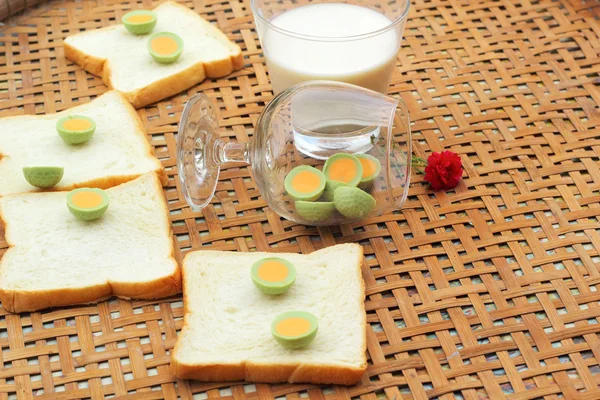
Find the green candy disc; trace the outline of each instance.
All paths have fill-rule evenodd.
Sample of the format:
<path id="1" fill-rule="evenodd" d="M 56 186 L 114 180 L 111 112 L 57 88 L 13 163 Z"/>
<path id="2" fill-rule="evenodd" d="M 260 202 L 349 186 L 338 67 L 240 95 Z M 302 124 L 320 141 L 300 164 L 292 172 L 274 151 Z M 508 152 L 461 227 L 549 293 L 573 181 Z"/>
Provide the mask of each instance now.
<path id="1" fill-rule="evenodd" d="M 50 188 L 58 184 L 61 180 L 64 173 L 64 167 L 48 166 L 30 166 L 28 167 L 23 167 L 22 171 L 25 178 L 28 183 L 35 187 L 42 188 Z"/>
<path id="2" fill-rule="evenodd" d="M 368 215 L 376 206 L 376 200 L 371 195 L 356 187 L 338 187 L 334 193 L 334 204 L 336 209 L 343 215 L 348 218 L 356 219 L 357 218 L 362 218 Z"/>
<path id="3" fill-rule="evenodd" d="M 379 175 L 381 171 L 381 164 L 379 160 L 375 157 L 371 155 L 367 154 L 359 154 L 355 156 L 357 157 L 361 163 L 363 168 L 363 172 L 362 177 L 358 185 L 361 189 L 368 189 Z"/>
<path id="4" fill-rule="evenodd" d="M 183 51 L 184 47 L 183 39 L 179 36 L 170 32 L 158 32 L 149 37 L 147 45 L 149 52 L 156 62 L 166 64 L 173 63 L 179 58 Z"/>
<path id="5" fill-rule="evenodd" d="M 358 158 L 353 155 L 345 153 L 338 153 L 328 158 L 324 165 L 323 170 L 327 180 L 336 181 L 340 181 L 350 186 L 357 186 L 362 177 L 363 172 L 361 163 Z"/>
<path id="6" fill-rule="evenodd" d="M 109 196 L 105 190 L 93 188 L 80 188 L 72 191 L 67 194 L 67 207 L 74 216 L 81 220 L 90 221 L 100 218 L 106 211 L 109 205 Z"/>
<path id="7" fill-rule="evenodd" d="M 324 174 L 319 170 L 313 167 L 306 165 L 301 165 L 294 168 L 289 172 L 284 181 L 284 186 L 286 191 L 292 199 L 297 200 L 310 201 L 314 201 L 318 199 L 324 191 L 326 182 Z"/>
<path id="8" fill-rule="evenodd" d="M 156 13 L 148 10 L 137 10 L 125 14 L 122 18 L 122 22 L 127 30 L 131 33 L 138 35 L 142 35 L 150 33 L 156 25 L 157 21 L 157 17 Z"/>
<path id="9" fill-rule="evenodd" d="M 316 222 L 325 221 L 331 217 L 336 210 L 333 202 L 318 202 L 296 201 L 295 204 L 296 212 L 303 218 L 310 222 Z"/>
<path id="10" fill-rule="evenodd" d="M 318 330 L 318 319 L 311 313 L 303 311 L 290 311 L 281 314 L 275 317 L 271 324 L 271 332 L 276 341 L 286 348 L 293 349 L 299 349 L 307 347 L 315 338 Z"/>
<path id="11" fill-rule="evenodd" d="M 65 143 L 71 145 L 75 145 L 85 143 L 91 139 L 96 129 L 96 124 L 94 120 L 88 117 L 79 115 L 69 115 L 71 116 L 64 117 L 57 121 L 56 128 L 59 134 Z"/>
<path id="12" fill-rule="evenodd" d="M 279 295 L 288 291 L 295 281 L 296 277 L 296 269 L 292 263 L 281 258 L 275 257 L 264 258 L 254 263 L 251 268 L 251 277 L 254 284 L 259 290 L 268 295 Z"/>
<path id="13" fill-rule="evenodd" d="M 325 189 L 321 197 L 321 199 L 326 201 L 328 202 L 332 202 L 334 197 L 334 192 L 338 187 L 347 186 L 351 186 L 341 181 L 334 181 L 328 180 L 326 183 Z"/>

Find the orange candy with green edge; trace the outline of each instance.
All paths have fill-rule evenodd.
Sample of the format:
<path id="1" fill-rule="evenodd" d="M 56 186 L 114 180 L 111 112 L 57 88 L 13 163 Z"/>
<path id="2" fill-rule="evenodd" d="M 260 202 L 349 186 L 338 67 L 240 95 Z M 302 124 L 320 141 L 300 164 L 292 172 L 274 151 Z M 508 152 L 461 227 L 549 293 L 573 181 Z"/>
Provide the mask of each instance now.
<path id="1" fill-rule="evenodd" d="M 356 219 L 365 217 L 376 208 L 376 200 L 367 192 L 381 172 L 381 162 L 375 157 L 368 154 L 361 154 L 355 155 L 344 153 L 338 153 L 328 158 L 324 165 L 322 172 L 313 167 L 304 165 L 295 167 L 285 178 L 285 189 L 292 199 L 296 200 L 294 204 L 296 213 L 308 222 L 320 222 L 325 221 L 332 217 L 337 211 L 348 219 Z M 325 178 L 325 184 L 322 190 L 323 182 Z"/>
<path id="2" fill-rule="evenodd" d="M 147 46 L 149 52 L 154 59 L 156 61 L 163 64 L 167 64 L 175 62 L 182 54 L 184 47 L 183 39 L 179 36 L 170 32 L 159 32 L 149 37 Z"/>
<path id="3" fill-rule="evenodd" d="M 318 330 L 318 320 L 316 316 L 311 313 L 304 311 L 289 311 L 276 316 L 273 320 L 271 326 L 271 332 L 276 341 L 284 347 L 291 349 L 299 349 L 307 347 L 316 337 Z"/>
<path id="4" fill-rule="evenodd" d="M 313 167 L 305 165 L 294 167 L 286 177 L 284 182 L 285 190 L 293 200 L 309 201 L 314 201 L 318 199 L 325 189 L 326 179 L 323 173 L 317 169 Z"/>
<path id="5" fill-rule="evenodd" d="M 152 11 L 146 10 L 137 10 L 125 14 L 122 18 L 122 22 L 127 30 L 131 33 L 138 35 L 142 35 L 150 33 L 156 25 L 157 21 L 157 14 Z"/>
<path id="6" fill-rule="evenodd" d="M 259 260 L 252 265 L 250 273 L 253 282 L 258 289 L 265 294 L 270 295 L 280 295 L 288 291 L 295 281 L 296 277 L 296 269 L 292 263 L 284 259 L 276 257 L 267 257 Z"/>
<path id="7" fill-rule="evenodd" d="M 65 143 L 71 145 L 77 145 L 82 144 L 90 140 L 94 134 L 96 129 L 96 124 L 94 120 L 86 116 L 80 115 L 70 115 L 57 120 L 56 127 L 57 131 Z"/>
<path id="8" fill-rule="evenodd" d="M 104 190 L 93 188 L 80 188 L 72 191 L 67 194 L 67 206 L 70 211 L 76 218 L 87 221 L 98 219 L 105 213 L 109 205 L 109 196 Z"/>
<path id="9" fill-rule="evenodd" d="M 343 153 L 337 153 L 326 160 L 323 170 L 327 180 L 342 182 L 350 186 L 357 186 L 363 175 L 363 168 L 359 159 L 354 155 Z"/>
<path id="10" fill-rule="evenodd" d="M 379 160 L 375 157 L 371 155 L 367 154 L 360 154 L 356 155 L 362 166 L 362 176 L 359 182 L 358 186 L 362 189 L 368 189 L 379 175 L 381 171 L 381 164 Z"/>

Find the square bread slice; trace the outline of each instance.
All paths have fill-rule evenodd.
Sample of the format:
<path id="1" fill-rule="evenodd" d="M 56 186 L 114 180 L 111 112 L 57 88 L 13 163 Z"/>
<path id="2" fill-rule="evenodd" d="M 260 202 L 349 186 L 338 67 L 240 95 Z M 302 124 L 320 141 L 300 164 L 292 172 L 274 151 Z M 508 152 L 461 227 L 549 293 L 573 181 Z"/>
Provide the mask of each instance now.
<path id="1" fill-rule="evenodd" d="M 53 190 L 69 190 L 79 187 L 91 187 L 108 188 L 136 178 L 143 174 L 155 171 L 166 184 L 167 177 L 161 164 L 154 154 L 148 141 L 141 121 L 132 106 L 117 91 L 110 91 L 87 103 L 58 113 L 35 116 L 26 115 L 0 118 L 0 196 L 36 191 L 25 179 L 22 172 L 23 166 L 64 166 L 64 175 L 61 181 Z M 61 118 L 68 115 L 82 115 L 90 117 L 96 122 L 97 128 L 91 140 L 81 145 L 69 145 L 64 142 L 56 130 L 56 122 Z"/>
<path id="2" fill-rule="evenodd" d="M 102 217 L 93 221 L 82 221 L 72 215 L 66 205 L 67 192 L 30 193 L 0 198 L 0 216 L 5 224 L 5 233 L 9 248 L 0 261 L 0 299 L 4 308 L 11 312 L 32 311 L 45 308 L 98 301 L 114 295 L 125 298 L 153 299 L 168 296 L 179 292 L 181 288 L 180 271 L 174 256 L 174 248 L 169 215 L 161 184 L 155 173 L 149 173 L 129 182 L 107 190 L 110 200 L 108 209 Z"/>
<path id="3" fill-rule="evenodd" d="M 362 247 L 356 244 L 342 244 L 320 250 L 308 255 L 281 253 L 242 253 L 204 250 L 187 253 L 183 263 L 184 304 L 185 308 L 184 326 L 173 351 L 171 363 L 171 373 L 178 378 L 206 381 L 224 381 L 243 380 L 255 382 L 307 382 L 321 384 L 355 384 L 366 370 L 366 315 L 364 307 L 365 290 L 361 273 Z M 294 350 L 284 348 L 272 337 L 270 326 L 274 317 L 281 313 L 294 310 L 310 312 L 318 318 L 318 332 L 315 339 L 306 349 Z M 254 286 L 250 274 L 251 265 L 263 257 L 280 257 L 293 263 L 297 271 L 296 281 L 286 294 L 276 296 L 265 295 Z"/>
<path id="4" fill-rule="evenodd" d="M 223 77 L 243 67 L 243 59 L 240 47 L 231 41 L 216 27 L 191 10 L 174 2 L 166 1 L 153 10 L 157 15 L 157 24 L 151 33 L 146 35 L 133 35 L 121 24 L 68 36 L 64 41 L 66 58 L 78 64 L 92 74 L 100 76 L 108 87 L 118 90 L 137 108 L 156 102 L 185 90 L 203 81 L 206 77 L 213 78 Z M 175 33 L 183 39 L 184 49 L 178 60 L 170 64 L 161 64 L 155 61 L 148 52 L 147 42 L 150 35 L 165 31 Z"/>

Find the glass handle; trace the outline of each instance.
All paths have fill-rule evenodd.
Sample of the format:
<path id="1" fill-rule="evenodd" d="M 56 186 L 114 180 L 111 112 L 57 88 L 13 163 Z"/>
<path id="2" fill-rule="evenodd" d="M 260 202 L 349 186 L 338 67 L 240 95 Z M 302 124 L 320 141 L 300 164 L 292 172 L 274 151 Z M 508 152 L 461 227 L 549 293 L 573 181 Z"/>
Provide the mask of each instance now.
<path id="1" fill-rule="evenodd" d="M 215 154 L 217 158 L 216 162 L 220 164 L 226 162 L 238 162 L 248 164 L 250 163 L 250 159 L 249 144 L 230 143 L 232 142 L 227 143 L 219 140 L 215 145 L 216 146 L 216 150 Z"/>

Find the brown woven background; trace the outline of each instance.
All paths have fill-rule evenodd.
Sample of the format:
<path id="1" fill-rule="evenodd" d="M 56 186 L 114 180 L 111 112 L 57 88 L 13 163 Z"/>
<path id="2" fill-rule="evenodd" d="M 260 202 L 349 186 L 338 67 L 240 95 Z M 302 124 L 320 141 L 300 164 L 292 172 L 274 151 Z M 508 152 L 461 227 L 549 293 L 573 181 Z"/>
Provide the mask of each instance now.
<path id="1" fill-rule="evenodd" d="M 0 21 L 1 21 L 12 15 L 17 14 L 30 7 L 32 7 L 45 0 L 0 0 Z"/>
<path id="2" fill-rule="evenodd" d="M 416 175 L 405 210 L 354 225 L 319 229 L 295 225 L 278 217 L 265 205 L 245 166 L 233 165 L 222 172 L 215 201 L 202 213 L 190 213 L 178 191 L 175 176 L 175 131 L 184 104 L 189 95 L 202 90 L 219 104 L 224 137 L 243 142 L 249 139 L 260 110 L 273 97 L 247 2 L 210 0 L 184 3 L 218 25 L 243 48 L 247 67 L 224 80 L 208 81 L 182 95 L 139 111 L 159 157 L 171 172 L 167 190 L 174 229 L 181 250 L 205 248 L 241 251 L 264 250 L 308 252 L 339 242 L 357 241 L 365 247 L 364 277 L 367 287 L 369 369 L 358 386 L 348 388 L 295 385 L 206 384 L 174 380 L 168 373 L 169 354 L 183 321 L 180 297 L 161 302 L 111 301 L 95 305 L 11 316 L 0 309 L 0 398 L 84 398 L 116 395 L 136 399 L 225 397 L 230 398 L 310 398 L 483 399 L 600 399 L 600 97 L 600 3 L 589 1 L 417 1 L 412 8 L 390 93 L 399 93 L 410 109 L 417 155 L 449 148 L 461 155 L 465 168 L 464 179 L 454 192 L 433 194 Z M 86 101 L 107 90 L 100 80 L 63 59 L 62 38 L 79 30 L 109 25 L 131 8 L 153 8 L 155 1 L 84 0 L 47 2 L 7 22 L 0 32 L 0 116 L 52 112 Z M 0 226 L 0 255 L 7 246 Z"/>

